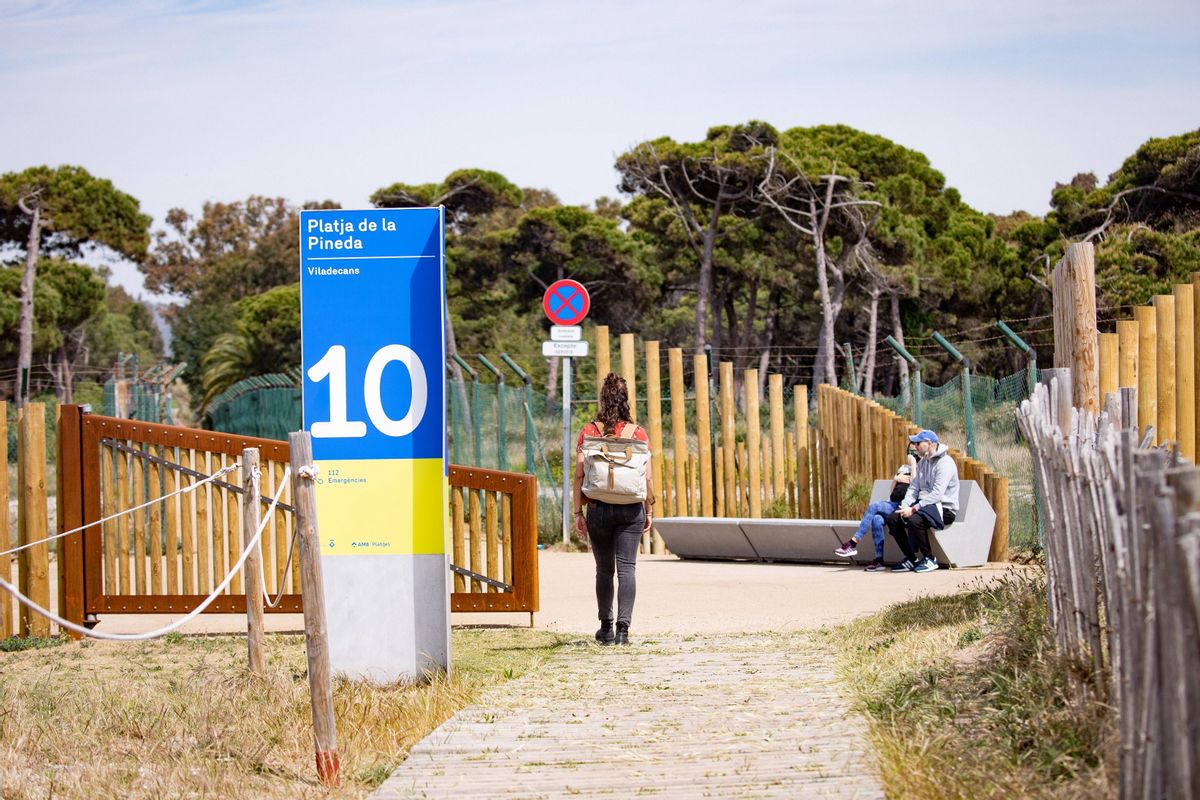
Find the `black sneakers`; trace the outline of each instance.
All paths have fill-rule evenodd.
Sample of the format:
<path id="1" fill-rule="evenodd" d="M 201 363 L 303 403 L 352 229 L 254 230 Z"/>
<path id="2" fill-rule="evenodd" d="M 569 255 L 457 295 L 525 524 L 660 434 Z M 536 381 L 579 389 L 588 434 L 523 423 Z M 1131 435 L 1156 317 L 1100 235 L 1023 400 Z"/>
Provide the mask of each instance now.
<path id="1" fill-rule="evenodd" d="M 602 645 L 612 645 L 617 637 L 614 633 L 613 623 L 611 622 L 601 622 L 601 626 L 595 635 L 596 641 Z"/>
<path id="2" fill-rule="evenodd" d="M 630 644 L 628 636 L 628 624 L 622 623 L 617 623 L 614 641 L 615 645 L 628 645 Z"/>

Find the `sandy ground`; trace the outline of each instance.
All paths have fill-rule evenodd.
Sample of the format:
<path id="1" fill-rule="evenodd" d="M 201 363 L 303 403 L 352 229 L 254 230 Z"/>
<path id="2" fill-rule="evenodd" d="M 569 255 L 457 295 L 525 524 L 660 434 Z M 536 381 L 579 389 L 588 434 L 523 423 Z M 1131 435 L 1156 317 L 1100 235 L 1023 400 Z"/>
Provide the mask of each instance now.
<path id="1" fill-rule="evenodd" d="M 671 556 L 641 556 L 637 571 L 638 591 L 632 628 L 643 633 L 720 633 L 799 630 L 846 622 L 920 595 L 952 594 L 966 585 L 1001 574 L 1009 565 L 997 564 L 978 569 L 940 570 L 935 573 L 868 573 L 853 565 L 810 565 L 683 561 Z M 594 563 L 590 553 L 539 552 L 541 610 L 534 615 L 534 627 L 555 631 L 589 633 L 595 630 Z M 152 630 L 179 617 L 170 615 L 105 615 L 98 628 L 116 633 Z M 464 613 L 451 615 L 455 626 L 501 625 L 528 626 L 528 613 Z M 183 633 L 243 632 L 244 618 L 232 615 L 205 614 L 184 628 Z M 301 614 L 267 614 L 269 631 L 302 631 Z"/>

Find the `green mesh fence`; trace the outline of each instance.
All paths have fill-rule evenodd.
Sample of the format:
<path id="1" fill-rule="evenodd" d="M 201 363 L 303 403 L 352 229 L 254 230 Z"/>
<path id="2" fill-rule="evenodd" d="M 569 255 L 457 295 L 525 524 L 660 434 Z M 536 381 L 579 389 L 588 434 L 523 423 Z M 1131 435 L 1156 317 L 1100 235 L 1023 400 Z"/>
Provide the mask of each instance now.
<path id="1" fill-rule="evenodd" d="M 302 429 L 301 393 L 298 374 L 272 374 L 252 377 L 239 382 L 214 400 L 207 413 L 212 430 L 271 439 L 286 440 L 290 432 Z"/>
<path id="2" fill-rule="evenodd" d="M 1009 479 L 1009 530 L 1010 548 L 1030 550 L 1038 547 L 1040 542 L 1031 457 L 1017 426 L 1016 411 L 1018 404 L 1028 396 L 1029 375 L 1025 369 L 1000 379 L 971 374 L 971 394 L 977 459 Z M 940 440 L 965 452 L 967 435 L 962 375 L 957 375 L 948 382 L 936 387 L 922 384 L 921 426 L 938 432 Z M 907 398 L 874 395 L 873 399 L 909 419 L 915 419 L 911 391 Z"/>

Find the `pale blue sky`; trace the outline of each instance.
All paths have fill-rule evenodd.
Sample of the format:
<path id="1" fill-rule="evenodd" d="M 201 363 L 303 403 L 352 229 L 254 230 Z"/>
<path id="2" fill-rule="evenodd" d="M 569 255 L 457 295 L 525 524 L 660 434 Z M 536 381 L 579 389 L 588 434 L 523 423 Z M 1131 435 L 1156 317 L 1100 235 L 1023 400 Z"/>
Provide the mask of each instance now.
<path id="1" fill-rule="evenodd" d="M 1086 0 L 987 2 L 678 2 L 452 1 L 442 2 L 31 2 L 4 0 L 0 7 L 0 172 L 38 164 L 80 164 L 137 197 L 158 222 L 172 205 L 197 213 L 205 200 L 234 200 L 256 193 L 364 206 L 372 190 L 395 181 L 427 182 L 466 165 L 499 170 L 521 185 L 551 188 L 570 204 L 615 194 L 614 156 L 640 140 L 663 135 L 694 141 L 710 126 L 761 118 L 779 127 L 843 122 L 923 151 L 971 205 L 988 212 L 1045 211 L 1053 183 L 1085 170 L 1106 176 L 1145 139 L 1200 128 L 1200 2 Z"/>

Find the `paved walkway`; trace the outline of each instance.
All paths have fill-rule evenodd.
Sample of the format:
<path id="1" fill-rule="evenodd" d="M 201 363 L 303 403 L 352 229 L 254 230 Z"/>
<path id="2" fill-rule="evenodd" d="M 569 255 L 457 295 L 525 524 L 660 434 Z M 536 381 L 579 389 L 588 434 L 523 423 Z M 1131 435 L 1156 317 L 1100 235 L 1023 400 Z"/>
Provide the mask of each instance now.
<path id="1" fill-rule="evenodd" d="M 865 722 L 848 712 L 848 703 L 832 678 L 833 655 L 809 633 L 644 637 L 626 649 L 582 644 L 562 650 L 541 669 L 491 691 L 480 703 L 463 710 L 425 738 L 373 797 L 382 800 L 401 798 L 546 798 L 587 796 L 693 798 L 697 797 L 880 798 L 884 796 L 865 749 Z"/>

